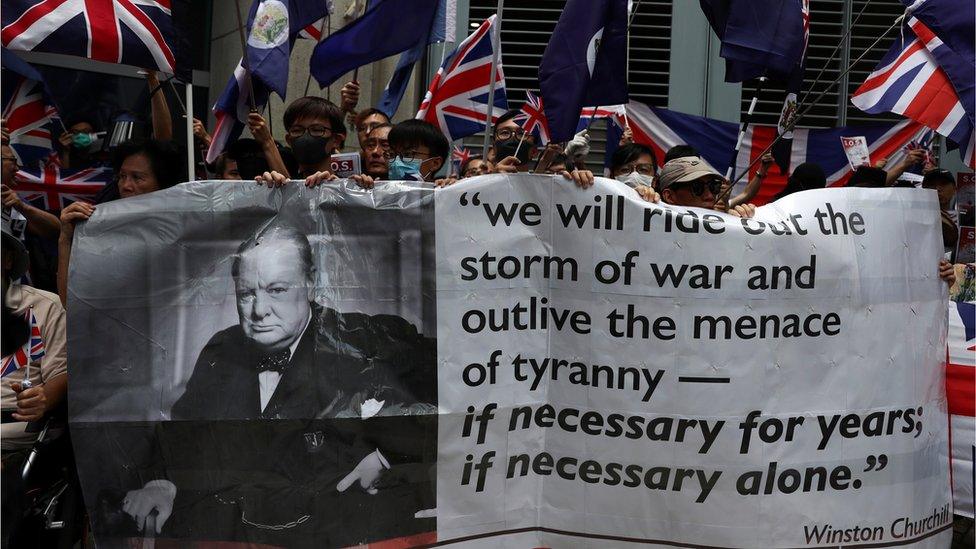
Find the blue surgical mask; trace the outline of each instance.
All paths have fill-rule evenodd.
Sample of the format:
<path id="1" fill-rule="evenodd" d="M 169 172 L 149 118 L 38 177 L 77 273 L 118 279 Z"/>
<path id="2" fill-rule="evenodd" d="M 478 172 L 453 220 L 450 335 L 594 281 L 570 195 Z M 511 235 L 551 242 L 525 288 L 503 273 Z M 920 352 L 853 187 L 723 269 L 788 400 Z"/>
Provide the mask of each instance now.
<path id="1" fill-rule="evenodd" d="M 424 179 L 420 172 L 422 162 L 418 160 L 406 161 L 401 156 L 397 156 L 389 161 L 388 179 L 392 181 Z"/>

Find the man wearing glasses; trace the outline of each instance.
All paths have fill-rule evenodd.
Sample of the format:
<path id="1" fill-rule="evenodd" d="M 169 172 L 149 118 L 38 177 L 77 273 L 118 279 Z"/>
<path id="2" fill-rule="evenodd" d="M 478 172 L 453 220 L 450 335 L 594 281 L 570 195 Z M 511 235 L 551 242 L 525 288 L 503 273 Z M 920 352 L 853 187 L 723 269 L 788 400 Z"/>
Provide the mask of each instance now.
<path id="1" fill-rule="evenodd" d="M 2 178 L 0 189 L 2 189 L 2 204 L 4 212 L 11 216 L 12 224 L 20 229 L 17 236 L 22 239 L 24 228 L 34 234 L 43 237 L 56 237 L 60 232 L 60 223 L 59 218 L 50 213 L 23 202 L 14 190 L 16 186 L 15 176 L 20 167 L 13 150 L 8 144 L 3 144 L 0 148 L 0 155 L 2 155 Z"/>
<path id="2" fill-rule="evenodd" d="M 298 163 L 298 177 L 305 178 L 306 185 L 337 179 L 331 171 L 331 156 L 345 140 L 346 132 L 341 111 L 338 106 L 325 98 L 306 96 L 295 100 L 286 109 L 283 116 L 283 121 L 287 131 L 286 140 Z M 287 175 L 273 170 L 256 177 L 257 182 L 277 187 L 283 186 L 288 179 Z"/>
<path id="3" fill-rule="evenodd" d="M 668 204 L 687 207 L 696 207 L 708 209 L 718 209 L 716 202 L 722 190 L 725 179 L 711 168 L 705 161 L 697 157 L 680 157 L 667 162 L 661 170 L 658 182 L 658 190 L 663 201 Z M 752 218 L 755 213 L 755 206 L 751 204 L 741 204 L 728 209 L 728 213 L 737 217 Z"/>
<path id="4" fill-rule="evenodd" d="M 387 179 L 388 173 L 388 162 L 390 151 L 389 134 L 393 126 L 387 122 L 371 128 L 361 142 L 361 155 L 364 174 L 376 179 Z"/>

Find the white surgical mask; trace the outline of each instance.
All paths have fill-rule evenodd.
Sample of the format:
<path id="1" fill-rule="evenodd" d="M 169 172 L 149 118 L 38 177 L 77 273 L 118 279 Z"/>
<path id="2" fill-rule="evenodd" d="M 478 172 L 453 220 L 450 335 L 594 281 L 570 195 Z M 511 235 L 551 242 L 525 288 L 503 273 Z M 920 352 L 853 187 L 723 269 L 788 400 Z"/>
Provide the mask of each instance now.
<path id="1" fill-rule="evenodd" d="M 625 175 L 618 175 L 615 179 L 627 185 L 632 188 L 642 185 L 648 186 L 652 186 L 653 178 L 649 176 L 634 171 Z"/>

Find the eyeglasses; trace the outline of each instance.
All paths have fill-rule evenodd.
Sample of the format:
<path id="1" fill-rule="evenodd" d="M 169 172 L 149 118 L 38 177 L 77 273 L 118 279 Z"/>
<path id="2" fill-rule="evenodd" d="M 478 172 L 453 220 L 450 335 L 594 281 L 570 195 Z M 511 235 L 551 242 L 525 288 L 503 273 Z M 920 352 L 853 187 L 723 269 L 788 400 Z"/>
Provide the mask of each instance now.
<path id="1" fill-rule="evenodd" d="M 377 122 L 375 123 L 366 124 L 359 126 L 356 128 L 358 132 L 363 132 L 367 133 L 371 131 L 381 125 L 382 123 Z"/>
<path id="2" fill-rule="evenodd" d="M 484 165 L 465 169 L 462 175 L 465 177 L 470 177 L 489 173 L 487 165 Z"/>
<path id="3" fill-rule="evenodd" d="M 621 175 L 628 175 L 635 171 L 642 175 L 652 176 L 654 173 L 654 169 L 652 164 L 629 164 L 618 169 L 618 173 Z"/>
<path id="4" fill-rule="evenodd" d="M 534 136 L 521 129 L 515 129 L 506 128 L 502 129 L 496 130 L 495 135 L 496 139 L 499 140 L 506 141 L 514 138 L 520 140 L 524 139 L 527 140 L 534 140 Z"/>
<path id="5" fill-rule="evenodd" d="M 415 150 L 403 151 L 393 151 L 388 148 L 383 151 L 384 157 L 388 159 L 398 156 L 404 161 L 409 163 L 416 161 L 422 162 L 431 158 L 434 155 Z"/>
<path id="6" fill-rule="evenodd" d="M 717 195 L 721 191 L 723 182 L 721 179 L 714 178 L 710 178 L 706 180 L 700 178 L 687 182 L 683 182 L 675 183 L 670 186 L 673 188 L 686 187 L 697 197 L 701 197 L 706 189 L 713 195 Z"/>
<path id="7" fill-rule="evenodd" d="M 5 161 L 10 161 L 15 163 L 19 162 L 18 161 L 17 157 L 13 156 L 0 156 L 0 160 Z"/>
<path id="8" fill-rule="evenodd" d="M 288 131 L 288 135 L 294 139 L 300 138 L 307 133 L 313 137 L 327 137 L 331 136 L 333 132 L 332 128 L 324 126 L 317 125 L 306 127 L 296 125 L 289 128 Z"/>

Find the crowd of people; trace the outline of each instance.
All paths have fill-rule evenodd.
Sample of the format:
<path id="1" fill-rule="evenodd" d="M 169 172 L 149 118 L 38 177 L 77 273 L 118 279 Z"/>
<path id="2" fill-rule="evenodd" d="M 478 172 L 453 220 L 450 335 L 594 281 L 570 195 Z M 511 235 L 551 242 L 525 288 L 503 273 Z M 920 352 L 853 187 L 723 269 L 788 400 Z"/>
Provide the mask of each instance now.
<path id="1" fill-rule="evenodd" d="M 186 180 L 184 150 L 173 143 L 169 109 L 162 94 L 153 94 L 150 134 L 119 144 L 109 151 L 101 146 L 105 135 L 95 120 L 81 116 L 65 120 L 65 130 L 57 141 L 60 166 L 73 169 L 108 164 L 114 175 L 113 182 L 90 201 L 75 201 L 56 215 L 25 202 L 17 195 L 19 166 L 4 126 L 2 147 L 3 261 L 3 356 L 19 350 L 30 336 L 29 313 L 34 315 L 47 351 L 41 367 L 30 369 L 26 384 L 19 375 L 2 379 L 3 432 L 3 497 L 5 514 L 16 513 L 22 487 L 19 473 L 37 436 L 25 430 L 26 423 L 40 421 L 65 401 L 67 390 L 66 312 L 72 244 L 76 228 L 92 216 L 101 203 L 162 191 Z M 312 187 L 336 181 L 331 162 L 333 154 L 351 150 L 346 141 L 355 132 L 355 149 L 361 156 L 362 173 L 349 177 L 366 190 L 384 181 L 413 180 L 440 187 L 488 174 L 540 173 L 553 175 L 584 190 L 594 185 L 594 174 L 584 164 L 590 148 L 586 129 L 568 143 L 542 146 L 518 124 L 518 109 L 502 114 L 490 129 L 491 145 L 486 156 L 473 154 L 454 168 L 449 141 L 436 125 L 413 119 L 395 122 L 375 107 L 358 110 L 359 86 L 352 81 L 343 87 L 340 104 L 313 95 L 290 101 L 279 122 L 285 130 L 284 144 L 275 140 L 265 117 L 253 111 L 247 119 L 251 137 L 236 140 L 211 164 L 201 164 L 195 179 L 238 180 L 274 187 L 300 183 Z M 634 141 L 631 132 L 626 130 L 606 169 L 610 178 L 623 187 L 632 188 L 645 202 L 711 209 L 742 217 L 755 215 L 754 200 L 774 160 L 764 155 L 755 174 L 739 192 L 733 193 L 729 182 L 688 145 L 673 146 L 660 160 L 651 147 Z M 950 207 L 955 189 L 954 175 L 927 163 L 922 187 L 938 191 L 946 251 L 954 249 L 959 224 Z M 855 170 L 850 186 L 881 187 L 900 185 L 900 174 L 924 161 L 922 151 L 911 151 L 896 166 L 865 166 Z M 824 170 L 812 162 L 795 167 L 778 198 L 827 185 Z M 201 159 L 212 142 L 204 122 L 193 120 L 193 137 Z M 955 277 L 949 262 L 932 268 L 950 285 Z M 154 75 L 148 76 L 149 87 L 159 87 Z M 146 509 L 132 511 L 133 516 L 146 516 Z M 5 527 L 5 540 L 17 532 Z"/>

